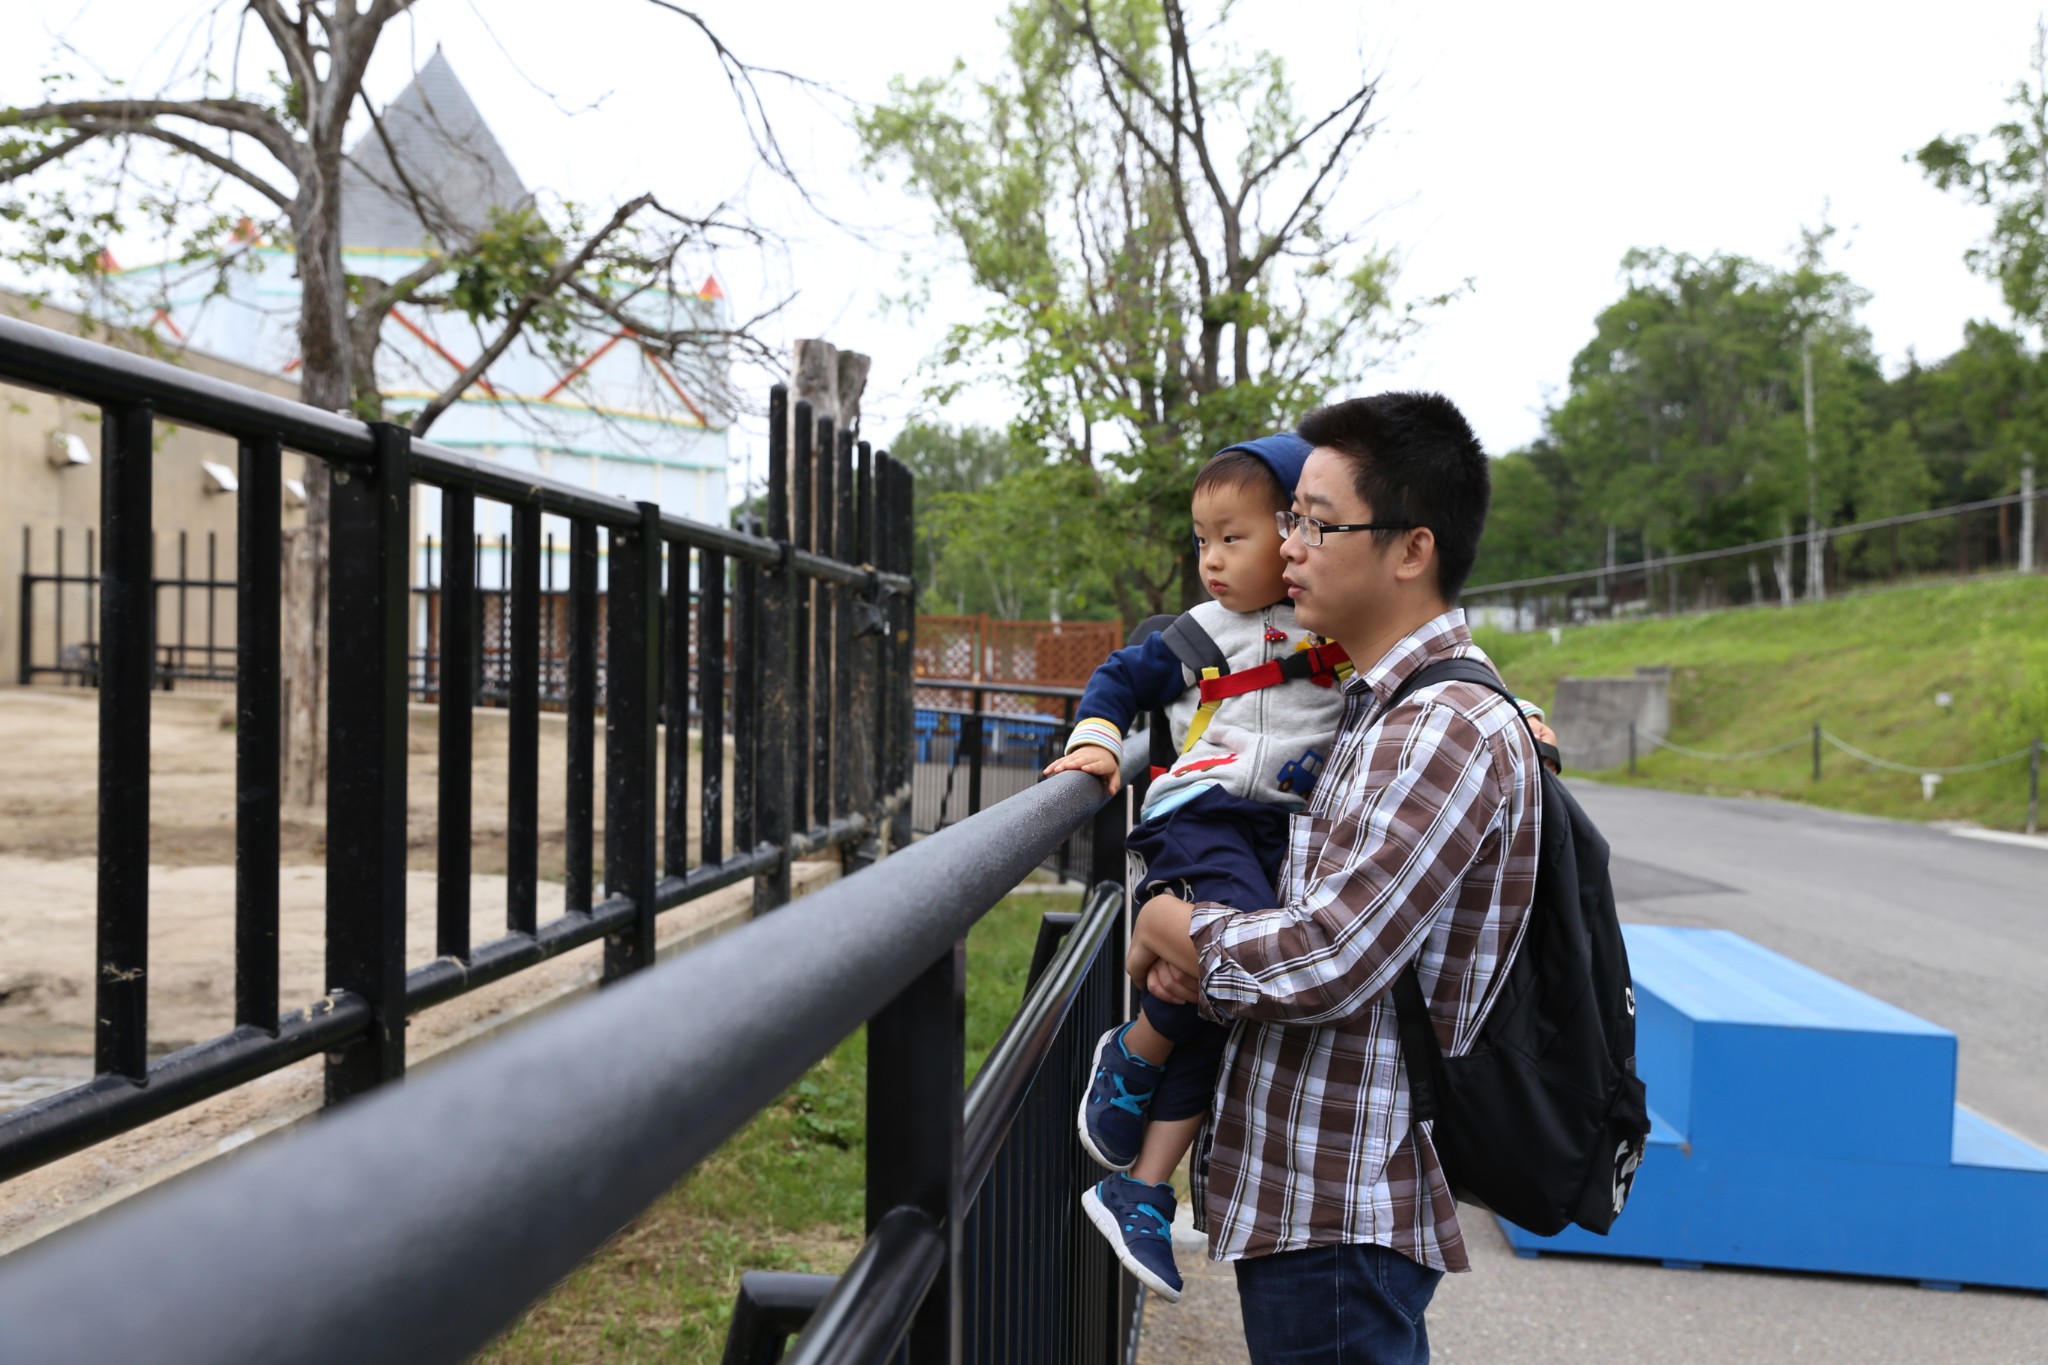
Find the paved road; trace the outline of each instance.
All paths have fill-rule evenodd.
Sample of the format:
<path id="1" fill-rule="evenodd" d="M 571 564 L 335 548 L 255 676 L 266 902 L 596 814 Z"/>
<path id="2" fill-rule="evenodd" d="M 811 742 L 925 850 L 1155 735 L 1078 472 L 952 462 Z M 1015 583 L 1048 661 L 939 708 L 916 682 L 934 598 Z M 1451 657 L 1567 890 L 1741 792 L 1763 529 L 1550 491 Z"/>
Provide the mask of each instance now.
<path id="1" fill-rule="evenodd" d="M 1771 803 L 1705 798 L 1581 783 L 1574 788 L 1613 846 L 1616 890 L 1626 921 L 1725 927 L 1955 1031 L 1959 1037 L 1962 1102 L 2040 1144 L 2048 1145 L 2048 842 L 2038 849 L 1962 838 L 1946 831 Z M 1588 1258 L 1515 1259 L 1490 1220 L 1467 1219 L 1475 1273 L 1447 1278 L 1431 1311 L 1433 1344 L 1439 1365 L 1518 1365 L 1636 1359 L 1683 1365 L 1796 1360 L 1833 1364 L 2048 1361 L 2048 1301 L 2037 1295 L 1976 1291 L 1945 1294 L 1887 1282 L 1725 1270 L 1690 1272 Z M 1144 1361 L 1214 1365 L 1244 1360 L 1229 1271 L 1195 1276 L 1183 1304 L 1149 1314 Z"/>

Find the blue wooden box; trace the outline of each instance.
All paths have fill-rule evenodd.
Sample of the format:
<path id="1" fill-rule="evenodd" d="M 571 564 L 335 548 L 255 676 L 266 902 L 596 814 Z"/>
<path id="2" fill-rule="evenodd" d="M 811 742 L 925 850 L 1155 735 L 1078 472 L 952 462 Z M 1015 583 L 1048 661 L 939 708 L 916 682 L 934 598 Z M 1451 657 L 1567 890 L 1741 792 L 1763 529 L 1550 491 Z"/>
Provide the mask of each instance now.
<path id="1" fill-rule="evenodd" d="M 1576 1228 L 1546 1239 L 1501 1222 L 1518 1253 L 1575 1252 L 1655 1259 L 1676 1265 L 1724 1264 L 1908 1278 L 1940 1286 L 1970 1284 L 2048 1290 L 2048 1154 L 1955 1103 L 1955 1035 L 1727 931 L 1625 925 L 1638 1008 L 1638 1066 L 1648 1088 L 1654 1129 L 1628 1208 L 1605 1238 Z"/>

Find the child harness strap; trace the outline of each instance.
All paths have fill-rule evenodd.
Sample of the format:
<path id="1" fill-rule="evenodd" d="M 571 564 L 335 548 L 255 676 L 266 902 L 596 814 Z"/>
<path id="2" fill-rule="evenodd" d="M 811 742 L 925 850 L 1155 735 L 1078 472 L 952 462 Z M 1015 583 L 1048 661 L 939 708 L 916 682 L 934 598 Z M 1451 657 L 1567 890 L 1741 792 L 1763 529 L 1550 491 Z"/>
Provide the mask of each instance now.
<path id="1" fill-rule="evenodd" d="M 1191 720 L 1180 753 L 1190 753 L 1224 700 L 1304 678 L 1328 688 L 1350 669 L 1348 657 L 1336 642 L 1327 642 L 1233 674 L 1221 649 L 1190 614 L 1182 614 L 1161 632 L 1162 639 L 1181 662 L 1198 676 L 1200 702 Z"/>

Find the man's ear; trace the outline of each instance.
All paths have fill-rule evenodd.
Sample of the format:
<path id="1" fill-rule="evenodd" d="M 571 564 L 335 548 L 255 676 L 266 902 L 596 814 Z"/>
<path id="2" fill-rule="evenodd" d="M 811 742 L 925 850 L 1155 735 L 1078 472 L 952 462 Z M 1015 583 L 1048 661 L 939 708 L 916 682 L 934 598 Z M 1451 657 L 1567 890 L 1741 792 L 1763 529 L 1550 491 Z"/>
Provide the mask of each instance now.
<path id="1" fill-rule="evenodd" d="M 1434 571 L 1435 547 L 1433 531 L 1426 527 L 1416 527 L 1403 534 L 1401 557 L 1396 569 L 1397 581 L 1414 580 Z"/>

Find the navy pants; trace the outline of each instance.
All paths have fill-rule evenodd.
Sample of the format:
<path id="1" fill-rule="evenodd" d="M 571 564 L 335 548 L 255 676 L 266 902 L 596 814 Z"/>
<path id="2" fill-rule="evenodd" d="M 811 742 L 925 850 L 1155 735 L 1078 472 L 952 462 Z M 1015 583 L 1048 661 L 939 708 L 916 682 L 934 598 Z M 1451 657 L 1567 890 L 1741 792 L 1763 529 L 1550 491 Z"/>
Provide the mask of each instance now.
<path id="1" fill-rule="evenodd" d="M 1217 902 L 1241 910 L 1264 910 L 1276 904 L 1274 888 L 1287 845 L 1289 813 L 1273 805 L 1252 801 L 1211 788 L 1160 816 L 1143 821 L 1130 832 L 1126 846 L 1146 859 L 1147 869 L 1139 900 L 1164 890 L 1196 903 Z M 1176 1045 L 1148 1113 L 1153 1121 L 1174 1121 L 1204 1114 L 1209 1106 L 1228 1029 L 1201 1018 L 1195 1004 L 1174 1004 L 1140 992 L 1140 1007 L 1151 1026 Z"/>
<path id="2" fill-rule="evenodd" d="M 1429 1354 L 1425 1312 L 1442 1274 L 1381 1245 L 1358 1244 L 1316 1247 L 1244 1259 L 1235 1263 L 1246 1340 L 1253 1365 L 1427 1365 Z"/>

